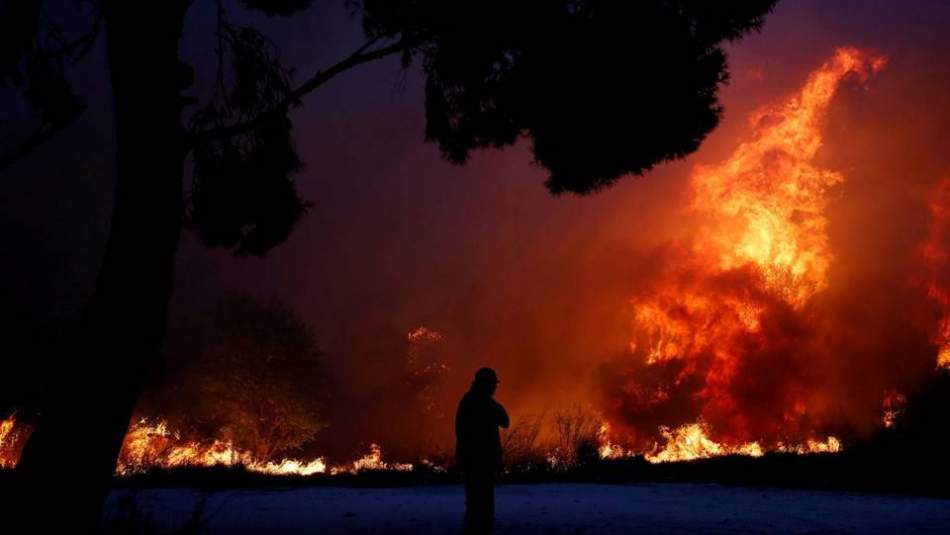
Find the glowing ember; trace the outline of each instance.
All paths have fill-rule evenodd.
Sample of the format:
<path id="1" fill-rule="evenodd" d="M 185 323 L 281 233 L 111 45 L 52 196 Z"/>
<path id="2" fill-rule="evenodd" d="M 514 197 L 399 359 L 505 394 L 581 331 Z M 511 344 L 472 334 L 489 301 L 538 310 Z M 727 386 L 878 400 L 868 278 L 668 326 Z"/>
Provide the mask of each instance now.
<path id="1" fill-rule="evenodd" d="M 899 417 L 903 412 L 906 401 L 906 397 L 897 390 L 886 391 L 882 404 L 882 413 L 883 411 L 882 421 L 885 428 L 891 428 L 895 426 Z"/>
<path id="2" fill-rule="evenodd" d="M 848 78 L 862 82 L 885 66 L 885 60 L 852 48 L 842 48 L 810 76 L 802 88 L 784 102 L 760 110 L 751 116 L 752 135 L 721 164 L 696 167 L 691 177 L 689 210 L 701 224 L 691 239 L 668 247 L 658 277 L 633 299 L 633 337 L 630 344 L 633 362 L 642 362 L 620 388 L 619 414 L 631 424 L 642 448 L 650 449 L 644 439 L 656 428 L 644 429 L 638 419 L 662 422 L 664 411 L 690 406 L 696 422 L 659 430 L 667 444 L 661 451 L 647 455 L 651 461 L 682 460 L 728 454 L 760 455 L 764 449 L 778 448 L 780 436 L 802 439 L 804 451 L 831 451 L 841 444 L 815 441 L 810 421 L 808 392 L 794 382 L 794 376 L 784 376 L 781 388 L 770 389 L 749 380 L 782 363 L 778 356 L 789 349 L 810 320 L 809 311 L 814 297 L 828 286 L 828 271 L 833 259 L 828 242 L 826 210 L 830 190 L 846 179 L 841 173 L 817 166 L 813 161 L 822 143 L 821 129 L 828 107 L 840 84 Z M 749 405 L 740 392 L 773 398 L 767 411 Z"/>
<path id="3" fill-rule="evenodd" d="M 843 447 L 840 441 L 836 437 L 830 436 L 824 441 L 820 441 L 813 439 L 808 439 L 804 444 L 794 445 L 788 445 L 780 444 L 778 449 L 783 452 L 801 454 L 830 453 L 837 453 L 842 451 Z"/>
<path id="4" fill-rule="evenodd" d="M 29 426 L 18 424 L 15 413 L 7 418 L 0 421 L 0 468 L 13 468 L 19 460 L 23 448 L 32 430 Z"/>
<path id="5" fill-rule="evenodd" d="M 442 340 L 441 334 L 424 326 L 420 326 L 410 330 L 407 334 L 407 340 L 411 343 L 419 343 L 425 341 L 438 341 Z"/>
<path id="6" fill-rule="evenodd" d="M 15 417 L 10 417 L 10 418 L 0 421 L 0 452 L 5 452 L 9 448 L 8 444 L 16 423 Z M 5 467 L 12 466 L 15 462 L 7 455 L 2 455 L 0 458 L 0 466 Z"/>

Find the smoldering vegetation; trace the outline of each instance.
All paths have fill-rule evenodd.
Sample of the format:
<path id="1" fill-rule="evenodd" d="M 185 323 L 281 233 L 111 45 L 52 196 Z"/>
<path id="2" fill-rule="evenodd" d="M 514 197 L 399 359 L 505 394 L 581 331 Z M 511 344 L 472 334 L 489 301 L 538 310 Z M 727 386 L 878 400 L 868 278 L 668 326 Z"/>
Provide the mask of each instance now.
<path id="1" fill-rule="evenodd" d="M 945 482 L 950 470 L 950 459 L 945 455 L 943 446 L 950 437 L 950 422 L 944 409 L 950 401 L 950 373 L 943 372 L 910 397 L 895 426 L 880 430 L 867 441 L 836 454 L 799 454 L 770 452 L 761 457 L 734 455 L 682 462 L 651 464 L 641 456 L 618 459 L 602 459 L 595 455 L 585 457 L 592 436 L 564 435 L 555 440 L 576 436 L 574 451 L 583 453 L 573 459 L 576 464 L 552 463 L 548 458 L 550 453 L 536 434 L 538 418 L 527 418 L 514 425 L 507 436 L 508 467 L 501 476 L 501 483 L 585 482 L 619 484 L 671 482 L 780 487 L 871 492 L 892 492 L 943 497 L 950 497 Z M 240 488 L 283 488 L 300 485 L 332 485 L 378 487 L 460 483 L 461 479 L 453 469 L 439 470 L 419 464 L 410 471 L 370 470 L 354 474 L 298 476 L 275 476 L 249 472 L 240 467 L 188 468 L 158 470 L 115 479 L 115 486 L 131 490 L 157 487 L 186 486 L 209 491 Z M 578 413 L 570 409 L 566 417 L 572 420 L 572 429 L 584 429 L 583 421 L 573 421 Z M 9 472 L 0 471 L 0 477 L 9 477 Z"/>

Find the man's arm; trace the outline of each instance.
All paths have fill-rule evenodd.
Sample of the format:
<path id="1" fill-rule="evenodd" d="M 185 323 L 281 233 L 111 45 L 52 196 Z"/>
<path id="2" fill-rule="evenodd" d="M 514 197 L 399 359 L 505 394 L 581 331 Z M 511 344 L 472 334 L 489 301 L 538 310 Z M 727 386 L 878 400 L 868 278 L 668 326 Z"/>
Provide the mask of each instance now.
<path id="1" fill-rule="evenodd" d="M 510 422 L 509 417 L 506 411 L 502 405 L 496 401 L 495 403 L 497 410 L 498 423 L 499 427 L 505 428 L 509 428 Z"/>

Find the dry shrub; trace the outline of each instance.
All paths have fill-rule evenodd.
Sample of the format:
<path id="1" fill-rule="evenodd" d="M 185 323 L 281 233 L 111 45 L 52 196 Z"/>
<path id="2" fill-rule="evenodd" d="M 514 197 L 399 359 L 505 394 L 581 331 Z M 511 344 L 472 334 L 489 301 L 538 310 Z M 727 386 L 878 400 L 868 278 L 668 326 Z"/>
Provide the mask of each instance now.
<path id="1" fill-rule="evenodd" d="M 525 472 L 539 469 L 546 465 L 546 457 L 543 449 L 539 443 L 539 437 L 541 433 L 544 418 L 543 414 L 530 414 L 522 417 L 515 421 L 509 429 L 503 430 L 502 437 L 502 447 L 506 470 L 513 472 Z"/>
<path id="2" fill-rule="evenodd" d="M 578 403 L 559 408 L 554 415 L 554 445 L 552 453 L 553 463 L 557 469 L 565 469 L 589 463 L 597 459 L 601 419 L 598 414 L 589 408 Z"/>

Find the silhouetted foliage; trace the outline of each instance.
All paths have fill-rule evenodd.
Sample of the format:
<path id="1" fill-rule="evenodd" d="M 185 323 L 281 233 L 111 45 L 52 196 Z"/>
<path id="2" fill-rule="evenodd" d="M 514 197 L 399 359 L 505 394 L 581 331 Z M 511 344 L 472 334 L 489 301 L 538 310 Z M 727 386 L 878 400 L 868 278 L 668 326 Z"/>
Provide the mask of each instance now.
<path id="1" fill-rule="evenodd" d="M 363 4 L 365 32 L 371 36 L 402 36 L 416 42 L 426 76 L 426 138 L 437 141 L 447 159 L 457 163 L 465 162 L 474 148 L 511 146 L 521 135 L 530 139 L 536 162 L 550 172 L 547 186 L 553 192 L 586 193 L 608 185 L 627 173 L 641 174 L 660 162 L 680 158 L 696 150 L 721 117 L 717 91 L 728 75 L 722 44 L 760 26 L 775 1 L 750 1 L 707 2 L 699 0 L 623 2 L 590 0 L 511 2 L 499 0 L 460 4 L 433 0 L 365 0 Z"/>
<path id="2" fill-rule="evenodd" d="M 288 16 L 307 9 L 311 6 L 313 0 L 241 0 L 244 5 L 249 8 L 258 10 L 272 16 L 275 15 Z"/>
<path id="3" fill-rule="evenodd" d="M 513 422 L 510 428 L 501 431 L 503 457 L 506 469 L 511 472 L 528 472 L 543 469 L 549 465 L 543 447 L 538 443 L 544 418 L 544 413 L 524 415 Z"/>
<path id="4" fill-rule="evenodd" d="M 299 198 L 290 176 L 303 167 L 291 138 L 291 123 L 286 115 L 264 116 L 291 95 L 290 74 L 277 62 L 277 50 L 267 38 L 252 28 L 238 28 L 225 24 L 220 29 L 222 42 L 232 52 L 233 80 L 229 83 L 219 78 L 215 97 L 192 117 L 191 131 L 202 131 L 265 116 L 255 128 L 230 136 L 208 139 L 198 137 L 193 149 L 194 155 L 193 187 L 186 219 L 186 227 L 194 230 L 206 246 L 232 248 L 236 254 L 262 255 L 275 245 L 284 241 L 309 205 Z"/>
<path id="5" fill-rule="evenodd" d="M 520 137 L 530 138 L 536 162 L 550 172 L 547 186 L 553 192 L 589 193 L 627 174 L 641 174 L 660 162 L 682 157 L 694 151 L 719 121 L 718 88 L 729 77 L 721 44 L 759 27 L 774 1 L 693 2 L 612 2 L 598 1 L 445 3 L 438 1 L 387 1 L 348 2 L 354 10 L 362 10 L 364 31 L 372 41 L 398 38 L 404 67 L 419 55 L 426 78 L 426 139 L 437 141 L 447 160 L 463 164 L 475 148 L 512 146 Z M 220 42 L 233 51 L 233 91 L 222 90 L 193 120 L 195 168 L 188 223 L 207 246 L 232 248 L 237 254 L 263 254 L 286 238 L 307 206 L 298 196 L 290 176 L 302 167 L 290 139 L 287 111 L 298 99 L 271 43 L 251 29 L 234 29 L 222 21 Z M 238 124 L 252 125 L 229 136 L 202 136 Z"/>
<path id="6" fill-rule="evenodd" d="M 52 320 L 40 321 L 15 307 L 11 302 L 7 302 L 5 307 L 0 308 L 0 324 L 5 334 L 3 338 L 3 353 L 8 357 L 3 362 L 3 372 L 0 376 L 0 420 L 15 412 L 19 422 L 31 422 L 37 413 L 43 411 L 44 391 L 55 386 L 44 381 L 49 374 L 48 365 L 70 352 L 71 348 L 65 341 L 72 335 L 71 326 L 60 320 Z"/>
<path id="7" fill-rule="evenodd" d="M 140 412 L 146 416 L 166 419 L 172 428 L 195 434 L 198 439 L 216 438 L 233 441 L 236 448 L 254 453 L 261 459 L 287 453 L 309 441 L 325 426 L 326 379 L 320 356 L 309 328 L 294 312 L 280 304 L 262 304 L 243 294 L 233 293 L 223 296 L 193 329 L 193 341 L 160 370 L 143 398 Z"/>
<path id="8" fill-rule="evenodd" d="M 729 78 L 722 44 L 760 27 L 776 0 L 735 0 L 711 3 L 697 0 L 625 2 L 600 0 L 490 1 L 460 4 L 435 0 L 345 0 L 354 13 L 360 13 L 369 42 L 356 53 L 294 89 L 274 45 L 254 28 L 231 25 L 222 2 L 218 4 L 217 38 L 218 71 L 214 95 L 189 120 L 190 148 L 194 153 L 193 188 L 188 198 L 185 223 L 206 246 L 229 248 L 237 254 L 261 255 L 286 239 L 308 206 L 298 195 L 291 177 L 303 167 L 291 138 L 288 112 L 305 95 L 344 69 L 397 52 L 407 68 L 419 56 L 425 76 L 426 138 L 438 143 L 447 160 L 463 164 L 475 148 L 510 146 L 523 136 L 531 142 L 535 162 L 549 171 L 547 185 L 551 192 L 589 193 L 630 174 L 641 174 L 659 163 L 691 154 L 719 121 L 718 87 Z M 38 1 L 7 7 L 8 19 L 22 21 L 6 37 L 0 62 L 4 79 L 23 80 L 17 65 L 26 57 L 27 94 L 47 125 L 63 126 L 81 111 L 82 103 L 71 91 L 61 64 L 68 55 L 33 54 Z M 271 15 L 290 15 L 310 7 L 312 0 L 241 0 L 245 7 Z M 76 42 L 63 50 L 82 49 Z"/>
<path id="9" fill-rule="evenodd" d="M 67 67 L 83 59 L 89 51 L 98 33 L 100 17 L 94 1 L 82 1 L 77 4 L 90 8 L 94 17 L 91 29 L 84 35 L 70 40 L 59 25 L 43 23 L 42 2 L 34 1 L 11 1 L 0 3 L 0 87 L 22 87 L 24 96 L 29 103 L 38 121 L 31 135 L 18 145 L 0 153 L 0 167 L 11 164 L 70 123 L 85 109 L 85 102 L 73 90 L 66 74 Z"/>
<path id="10" fill-rule="evenodd" d="M 598 456 L 598 442 L 601 420 L 598 415 L 586 407 L 576 403 L 569 406 L 559 408 L 554 414 L 555 432 L 554 454 L 558 465 L 562 468 L 570 468 L 588 463 Z"/>
<path id="11" fill-rule="evenodd" d="M 896 416 L 894 429 L 884 431 L 882 441 L 886 444 L 906 450 L 903 454 L 930 457 L 934 460 L 946 458 L 945 449 L 950 442 L 950 371 L 941 369 L 937 371 L 933 377 L 923 387 L 909 396 L 905 405 Z M 943 464 L 950 465 L 950 459 Z"/>

